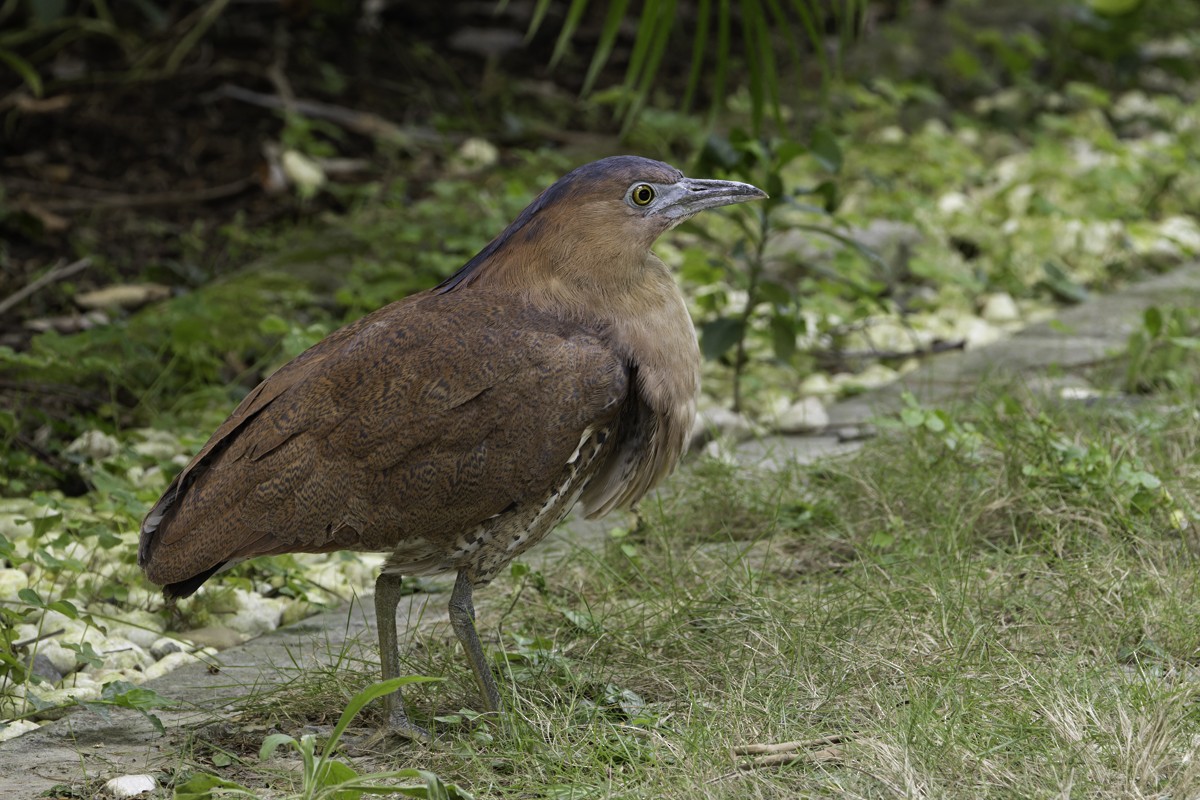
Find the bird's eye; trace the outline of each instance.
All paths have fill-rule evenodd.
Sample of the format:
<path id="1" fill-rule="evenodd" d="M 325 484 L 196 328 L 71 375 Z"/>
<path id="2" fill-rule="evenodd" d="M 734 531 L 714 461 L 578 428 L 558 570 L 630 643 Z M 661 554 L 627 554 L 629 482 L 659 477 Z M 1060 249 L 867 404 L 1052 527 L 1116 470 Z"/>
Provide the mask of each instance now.
<path id="1" fill-rule="evenodd" d="M 651 203 L 655 197 L 655 191 L 650 185 L 642 183 L 636 186 L 630 191 L 630 197 L 635 205 L 640 206 L 645 206 Z"/>

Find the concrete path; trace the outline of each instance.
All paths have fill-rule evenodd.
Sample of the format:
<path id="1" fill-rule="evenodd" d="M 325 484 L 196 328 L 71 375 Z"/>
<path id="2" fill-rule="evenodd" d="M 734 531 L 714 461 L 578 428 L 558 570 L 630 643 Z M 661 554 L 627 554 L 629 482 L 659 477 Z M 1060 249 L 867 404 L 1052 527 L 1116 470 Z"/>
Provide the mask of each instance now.
<path id="1" fill-rule="evenodd" d="M 187 729 L 207 721 L 221 720 L 241 698 L 287 682 L 297 671 L 329 666 L 347 652 L 366 669 L 376 669 L 373 604 L 356 602 L 345 608 L 322 614 L 220 653 L 217 666 L 189 665 L 145 685 L 183 704 L 178 711 L 156 712 L 167 730 L 162 735 L 138 713 L 114 709 L 109 722 L 89 712 L 80 711 L 0 746 L 0 798 L 34 798 L 59 785 L 95 788 L 108 778 L 129 773 L 153 772 L 176 762 L 176 751 L 187 742 Z M 1194 264 L 1060 312 L 1053 323 L 1033 325 L 1013 337 L 981 349 L 938 356 L 896 384 L 836 404 L 829 409 L 832 423 L 827 434 L 801 437 L 770 437 L 741 445 L 737 454 L 749 463 L 769 465 L 798 460 L 804 462 L 854 451 L 859 445 L 839 433 L 856 428 L 873 416 L 893 412 L 902 405 L 901 394 L 908 390 L 924 402 L 936 403 L 970 394 L 984 377 L 1066 375 L 1121 350 L 1148 306 L 1200 306 L 1200 264 Z M 597 523 L 571 522 L 531 553 L 541 561 L 552 561 L 565 550 L 602 540 L 613 519 Z M 447 594 L 419 594 L 406 597 L 398 616 L 412 626 L 445 626 Z"/>

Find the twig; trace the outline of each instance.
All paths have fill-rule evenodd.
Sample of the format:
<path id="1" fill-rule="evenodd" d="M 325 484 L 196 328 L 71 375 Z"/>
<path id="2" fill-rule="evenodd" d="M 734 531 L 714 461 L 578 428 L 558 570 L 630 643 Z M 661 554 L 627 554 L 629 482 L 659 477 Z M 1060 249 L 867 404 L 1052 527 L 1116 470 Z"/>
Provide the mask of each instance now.
<path id="1" fill-rule="evenodd" d="M 949 341 L 936 341 L 925 347 L 916 347 L 910 350 L 878 350 L 874 349 L 860 350 L 835 350 L 819 351 L 812 354 L 818 358 L 838 363 L 850 360 L 871 358 L 876 359 L 897 359 L 928 356 L 956 350 L 962 350 L 966 348 L 966 340 L 953 340 Z"/>
<path id="2" fill-rule="evenodd" d="M 839 745 L 852 737 L 847 734 L 836 734 L 809 740 L 803 740 L 771 744 L 751 744 L 731 748 L 731 754 L 735 757 L 742 755 L 757 755 L 753 759 L 739 763 L 735 770 L 718 776 L 707 781 L 710 784 L 731 778 L 748 771 L 756 769 L 785 766 L 800 760 L 818 762 L 839 760 L 842 756 L 842 751 Z M 821 749 L 813 750 L 816 746 Z"/>
<path id="3" fill-rule="evenodd" d="M 842 750 L 835 745 L 809 752 L 780 753 L 758 757 L 752 760 L 738 765 L 739 771 L 747 771 L 755 769 L 783 766 L 802 760 L 815 762 L 839 760 L 842 756 Z"/>
<path id="4" fill-rule="evenodd" d="M 230 84 L 225 84 L 213 92 L 208 97 L 223 97 L 270 109 L 290 111 L 307 117 L 327 120 L 367 137 L 394 141 L 404 144 L 417 140 L 438 140 L 436 134 L 405 129 L 378 115 L 317 101 L 294 98 L 288 100 L 278 96 L 257 92 Z"/>
<path id="5" fill-rule="evenodd" d="M 173 205 L 186 203 L 211 201 L 238 194 L 254 184 L 254 179 L 245 178 L 229 183 L 190 191 L 168 192 L 129 195 L 125 194 L 115 194 L 99 196 L 94 200 L 77 200 L 51 201 L 41 204 L 44 209 L 60 211 L 86 210 L 99 207 L 112 208 L 132 208 L 146 206 Z"/>
<path id="6" fill-rule="evenodd" d="M 31 295 L 53 282 L 67 278 L 80 272 L 91 265 L 91 259 L 86 257 L 69 264 L 60 263 L 22 288 L 18 290 L 0 302 L 0 316 Z"/>
<path id="7" fill-rule="evenodd" d="M 65 632 L 65 628 L 60 628 L 50 632 L 40 634 L 36 636 L 20 641 L 14 642 L 11 646 L 14 650 L 28 646 L 59 635 Z"/>
<path id="8" fill-rule="evenodd" d="M 734 756 L 743 755 L 774 754 L 791 752 L 802 749 L 807 750 L 817 747 L 839 744 L 847 741 L 850 737 L 841 733 L 808 740 L 801 740 L 771 744 L 752 744 L 733 747 L 731 751 Z"/>

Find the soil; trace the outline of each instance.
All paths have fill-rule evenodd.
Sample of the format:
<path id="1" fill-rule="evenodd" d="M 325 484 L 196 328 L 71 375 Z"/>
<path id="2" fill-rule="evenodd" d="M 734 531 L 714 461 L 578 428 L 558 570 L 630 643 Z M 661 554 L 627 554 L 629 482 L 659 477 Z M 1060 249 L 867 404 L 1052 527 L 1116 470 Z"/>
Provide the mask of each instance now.
<path id="1" fill-rule="evenodd" d="M 477 50 L 480 42 L 521 43 L 531 8 L 520 6 L 498 16 L 490 2 L 389 3 L 374 23 L 362 13 L 314 13 L 311 2 L 231 3 L 173 74 L 162 69 L 166 58 L 198 21 L 179 10 L 159 35 L 146 34 L 145 19 L 117 19 L 128 45 L 124 51 L 97 37 L 70 44 L 41 63 L 46 90 L 36 98 L 13 71 L 0 68 L 0 190 L 0 301 L 55 264 L 88 255 L 94 264 L 68 281 L 42 289 L 0 316 L 0 341 L 19 348 L 27 339 L 26 320 L 71 313 L 73 293 L 117 282 L 153 280 L 175 287 L 196 286 L 249 260 L 243 251 L 235 261 L 213 244 L 212 231 L 234 220 L 252 230 L 338 209 L 337 193 L 325 193 L 303 204 L 292 191 L 268 192 L 269 166 L 264 149 L 279 142 L 284 123 L 281 112 L 232 98 L 224 92 L 231 86 L 269 96 L 292 95 L 378 116 L 398 126 L 430 132 L 433 142 L 454 142 L 433 132 L 433 126 L 503 130 L 491 122 L 531 83 L 545 96 L 554 22 L 527 48 L 517 47 L 491 61 Z M 331 125 L 313 136 L 330 139 L 339 158 L 365 159 L 368 167 L 346 180 L 387 180 L 399 173 L 418 182 L 436 176 L 436 160 L 388 157 L 371 137 Z M 557 71 L 551 100 L 571 113 L 582 67 L 573 61 Z M 465 87 L 502 85 L 491 94 Z M 124 13 L 134 14 L 139 4 L 122 4 Z"/>

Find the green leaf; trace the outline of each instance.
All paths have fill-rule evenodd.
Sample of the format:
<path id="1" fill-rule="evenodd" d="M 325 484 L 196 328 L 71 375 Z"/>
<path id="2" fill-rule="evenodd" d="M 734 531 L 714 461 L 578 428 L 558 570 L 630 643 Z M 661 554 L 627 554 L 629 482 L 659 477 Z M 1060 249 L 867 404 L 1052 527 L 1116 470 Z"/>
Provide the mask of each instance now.
<path id="1" fill-rule="evenodd" d="M 773 349 L 776 358 L 781 361 L 789 361 L 794 355 L 796 351 L 796 329 L 795 322 L 792 318 L 780 315 L 771 316 L 770 323 Z"/>
<path id="2" fill-rule="evenodd" d="M 722 317 L 705 323 L 701 328 L 700 343 L 701 351 L 707 359 L 714 360 L 721 357 L 741 339 L 743 330 L 743 323 L 741 319 Z"/>
<path id="3" fill-rule="evenodd" d="M 36 97 L 41 97 L 43 93 L 43 87 L 40 76 L 34 66 L 17 54 L 4 48 L 0 48 L 0 61 L 8 65 L 22 80 Z"/>
<path id="4" fill-rule="evenodd" d="M 396 691 L 409 684 L 427 682 L 434 682 L 443 680 L 443 678 L 413 675 L 399 677 L 375 683 L 352 697 L 342 714 L 321 755 L 322 760 L 326 759 L 332 754 L 345 730 L 356 715 L 369 703 L 378 698 Z"/>
<path id="5" fill-rule="evenodd" d="M 843 155 L 840 147 L 836 139 L 831 132 L 823 128 L 817 128 L 813 133 L 811 145 L 811 151 L 822 167 L 830 172 L 836 173 L 840 171 L 843 163 Z"/>
<path id="6" fill-rule="evenodd" d="M 230 797 L 226 792 L 216 793 L 213 790 L 220 789 L 243 793 L 245 797 L 257 797 L 248 788 L 240 784 L 220 778 L 209 773 L 200 773 L 193 776 L 182 784 L 176 784 L 174 792 L 174 800 L 215 800 L 220 797 Z"/>
<path id="7" fill-rule="evenodd" d="M 265 738 L 260 748 L 259 755 L 259 760 L 266 760 L 270 758 L 279 747 L 285 744 L 298 745 L 297 739 L 289 735 L 280 733 L 270 735 Z"/>
<path id="8" fill-rule="evenodd" d="M 1144 311 L 1143 316 L 1143 326 L 1147 333 L 1153 338 L 1158 337 L 1163 328 L 1163 314 L 1160 308 L 1156 306 L 1151 306 Z"/>

